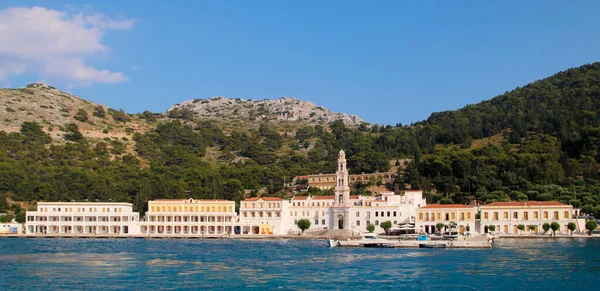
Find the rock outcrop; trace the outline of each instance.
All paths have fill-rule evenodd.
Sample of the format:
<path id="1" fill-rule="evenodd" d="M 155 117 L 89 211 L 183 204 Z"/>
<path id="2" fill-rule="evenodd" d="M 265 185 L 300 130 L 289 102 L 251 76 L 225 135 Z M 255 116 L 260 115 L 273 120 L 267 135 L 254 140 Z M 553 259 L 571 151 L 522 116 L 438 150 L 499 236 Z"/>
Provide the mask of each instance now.
<path id="1" fill-rule="evenodd" d="M 251 121 L 258 120 L 283 120 L 304 122 L 311 123 L 329 123 L 337 120 L 341 120 L 348 125 L 359 125 L 365 121 L 354 115 L 348 115 L 344 113 L 336 113 L 310 102 L 288 97 L 271 100 L 248 100 L 237 98 L 214 97 L 207 99 L 198 99 L 186 101 L 175 105 L 169 108 L 167 112 L 178 111 L 189 111 L 194 113 L 197 117 L 209 119 L 234 119 Z"/>

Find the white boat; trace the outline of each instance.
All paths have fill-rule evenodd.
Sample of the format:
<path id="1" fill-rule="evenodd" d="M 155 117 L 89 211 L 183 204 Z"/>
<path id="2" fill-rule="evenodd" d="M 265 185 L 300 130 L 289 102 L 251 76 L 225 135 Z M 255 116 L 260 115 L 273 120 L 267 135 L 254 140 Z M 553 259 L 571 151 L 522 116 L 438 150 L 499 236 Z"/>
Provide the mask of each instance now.
<path id="1" fill-rule="evenodd" d="M 339 240 L 331 239 L 333 238 L 328 238 L 328 245 L 330 248 L 339 246 Z"/>
<path id="2" fill-rule="evenodd" d="M 384 248 L 386 247 L 391 248 L 395 247 L 395 241 L 391 241 L 386 239 L 379 238 L 378 234 L 369 233 L 367 234 L 363 234 L 360 239 L 340 240 L 334 241 L 335 246 L 348 247 L 377 247 Z M 330 247 L 332 246 L 332 242 L 330 242 Z"/>

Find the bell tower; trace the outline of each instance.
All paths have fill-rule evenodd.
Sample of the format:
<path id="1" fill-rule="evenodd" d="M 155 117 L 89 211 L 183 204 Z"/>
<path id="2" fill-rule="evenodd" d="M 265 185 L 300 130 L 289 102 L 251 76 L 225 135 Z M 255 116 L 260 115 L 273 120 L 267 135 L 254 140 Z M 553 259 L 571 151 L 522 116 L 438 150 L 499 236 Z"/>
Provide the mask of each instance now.
<path id="1" fill-rule="evenodd" d="M 346 166 L 346 159 L 344 150 L 340 150 L 338 158 L 338 167 L 336 173 L 336 185 L 334 193 L 334 201 L 333 206 L 331 209 L 331 215 L 330 220 L 331 224 L 331 229 L 350 229 L 350 209 L 351 205 L 350 200 L 350 193 L 348 173 Z"/>
<path id="2" fill-rule="evenodd" d="M 350 206 L 349 196 L 350 192 L 348 178 L 348 172 L 346 167 L 346 163 L 345 152 L 341 149 L 339 153 L 338 164 L 338 168 L 336 172 L 336 181 L 335 196 L 334 207 L 345 207 Z"/>

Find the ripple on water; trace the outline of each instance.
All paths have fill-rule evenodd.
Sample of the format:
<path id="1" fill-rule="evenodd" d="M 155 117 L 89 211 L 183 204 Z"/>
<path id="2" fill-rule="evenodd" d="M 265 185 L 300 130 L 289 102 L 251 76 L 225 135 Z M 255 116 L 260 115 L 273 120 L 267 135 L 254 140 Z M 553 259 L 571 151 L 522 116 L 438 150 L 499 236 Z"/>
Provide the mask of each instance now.
<path id="1" fill-rule="evenodd" d="M 11 290 L 86 289 L 113 289 L 117 286 L 124 289 L 199 289 L 222 290 L 247 289 L 266 290 L 312 290 L 333 289 L 338 290 L 393 289 L 407 288 L 412 289 L 456 288 L 467 289 L 568 289 L 574 281 L 580 289 L 591 289 L 599 281 L 595 273 L 600 270 L 600 256 L 596 250 L 600 247 L 600 240 L 575 240 L 501 239 L 492 250 L 438 250 L 404 249 L 326 248 L 323 241 L 297 240 L 219 240 L 53 239 L 0 239 L 0 250 L 11 250 L 11 253 L 0 253 L 1 282 L 9 286 Z"/>

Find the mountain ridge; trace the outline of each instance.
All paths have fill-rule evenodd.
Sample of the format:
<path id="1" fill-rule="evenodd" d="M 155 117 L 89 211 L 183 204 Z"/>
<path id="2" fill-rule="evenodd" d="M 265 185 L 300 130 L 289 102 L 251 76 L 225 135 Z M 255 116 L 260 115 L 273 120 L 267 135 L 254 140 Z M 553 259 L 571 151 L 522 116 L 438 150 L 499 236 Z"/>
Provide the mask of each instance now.
<path id="1" fill-rule="evenodd" d="M 239 119 L 251 121 L 272 120 L 300 121 L 311 123 L 329 123 L 337 120 L 341 120 L 346 124 L 352 126 L 357 126 L 365 122 L 356 115 L 349 115 L 345 113 L 337 113 L 327 109 L 322 106 L 318 106 L 309 101 L 305 101 L 292 97 L 283 97 L 275 99 L 254 100 L 250 99 L 234 98 L 229 98 L 221 96 L 217 96 L 206 99 L 200 99 L 188 100 L 172 106 L 167 110 L 167 113 L 175 111 L 186 110 L 194 112 L 197 117 L 209 119 Z"/>

